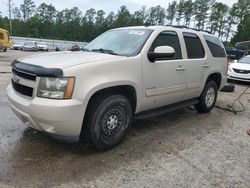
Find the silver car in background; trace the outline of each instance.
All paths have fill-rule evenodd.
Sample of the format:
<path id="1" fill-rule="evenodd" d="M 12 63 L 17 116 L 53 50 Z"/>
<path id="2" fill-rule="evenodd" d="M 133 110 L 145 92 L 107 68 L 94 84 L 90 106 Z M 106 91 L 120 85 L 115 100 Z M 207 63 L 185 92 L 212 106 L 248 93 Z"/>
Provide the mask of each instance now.
<path id="1" fill-rule="evenodd" d="M 25 51 L 38 51 L 38 49 L 37 42 L 29 41 L 28 41 L 24 43 L 22 50 Z"/>
<path id="2" fill-rule="evenodd" d="M 22 49 L 24 45 L 24 43 L 22 42 L 18 42 L 13 44 L 11 49 L 16 50 L 22 50 Z"/>

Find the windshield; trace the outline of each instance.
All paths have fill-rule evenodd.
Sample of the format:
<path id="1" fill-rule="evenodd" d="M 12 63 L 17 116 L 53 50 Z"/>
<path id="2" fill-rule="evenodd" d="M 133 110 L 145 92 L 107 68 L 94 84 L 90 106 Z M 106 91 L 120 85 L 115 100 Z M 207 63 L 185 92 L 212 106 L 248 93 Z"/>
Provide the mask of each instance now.
<path id="1" fill-rule="evenodd" d="M 98 52 L 103 53 L 107 53 L 115 55 L 129 56 L 133 56 L 138 54 L 149 36 L 152 32 L 152 30 L 146 29 L 122 29 L 118 30 L 111 30 L 104 33 L 98 37 L 88 44 L 85 48 L 85 50 Z"/>
<path id="2" fill-rule="evenodd" d="M 240 59 L 238 63 L 246 64 L 250 64 L 250 56 L 246 56 L 244 57 L 241 59 Z"/>

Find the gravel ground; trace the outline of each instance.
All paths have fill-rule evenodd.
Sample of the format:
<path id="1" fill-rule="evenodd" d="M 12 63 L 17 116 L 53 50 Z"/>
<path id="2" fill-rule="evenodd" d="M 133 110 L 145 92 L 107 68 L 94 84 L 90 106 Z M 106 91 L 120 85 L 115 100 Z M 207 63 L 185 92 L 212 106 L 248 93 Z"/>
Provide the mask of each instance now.
<path id="1" fill-rule="evenodd" d="M 250 126 L 250 95 L 245 95 L 241 100 L 247 109 L 243 112 L 236 115 L 216 108 L 209 114 L 199 114 L 192 108 L 188 108 L 147 120 L 136 121 L 124 142 L 114 149 L 106 152 L 99 152 L 93 149 L 86 149 L 82 147 L 72 139 L 56 138 L 42 134 L 27 127 L 19 121 L 9 108 L 6 98 L 5 89 L 9 81 L 10 74 L 0 74 L 0 187 L 118 187 L 214 187 L 249 187 L 250 173 L 250 137 L 245 133 Z M 237 85 L 235 93 L 219 93 L 217 105 L 223 107 L 232 102 L 248 85 Z M 10 62 L 17 57 L 28 54 L 23 52 L 9 51 L 2 56 L 0 52 L 0 73 L 4 68 L 9 69 Z M 236 108 L 240 108 L 240 104 L 236 103 Z"/>

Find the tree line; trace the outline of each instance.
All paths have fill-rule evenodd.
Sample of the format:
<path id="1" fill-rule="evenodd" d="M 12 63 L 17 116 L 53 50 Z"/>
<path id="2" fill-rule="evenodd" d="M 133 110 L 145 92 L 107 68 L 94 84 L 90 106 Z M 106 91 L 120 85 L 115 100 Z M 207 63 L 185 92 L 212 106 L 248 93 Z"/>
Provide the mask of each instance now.
<path id="1" fill-rule="evenodd" d="M 141 25 L 181 25 L 198 29 L 207 30 L 214 34 L 218 35 L 222 39 L 227 42 L 233 34 L 232 42 L 236 42 L 242 38 L 241 33 L 243 32 L 243 38 L 250 40 L 249 34 L 244 34 L 245 30 L 250 28 L 250 0 L 240 0 L 230 7 L 226 4 L 212 0 L 173 0 L 167 7 L 155 6 L 148 8 L 144 6 L 139 10 L 132 12 L 124 5 L 120 7 L 117 13 L 113 12 L 106 13 L 102 10 L 96 10 L 92 8 L 84 12 L 77 7 L 69 8 L 58 10 L 51 4 L 42 3 L 38 6 L 31 0 L 24 0 L 20 7 L 13 7 L 12 0 L 7 0 L 8 5 L 7 8 L 9 15 L 7 18 L 0 15 L 0 28 L 9 29 L 12 24 L 11 35 L 16 36 L 55 39 L 71 40 L 76 41 L 90 41 L 101 33 L 107 30 L 118 27 Z"/>

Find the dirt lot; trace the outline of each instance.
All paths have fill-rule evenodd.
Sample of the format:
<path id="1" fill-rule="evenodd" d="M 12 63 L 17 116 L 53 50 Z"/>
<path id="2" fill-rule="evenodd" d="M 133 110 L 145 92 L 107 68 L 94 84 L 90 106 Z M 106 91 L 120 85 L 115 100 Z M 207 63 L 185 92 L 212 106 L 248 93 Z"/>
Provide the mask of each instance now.
<path id="1" fill-rule="evenodd" d="M 250 95 L 245 95 L 241 100 L 248 110 L 236 115 L 230 112 L 224 111 L 217 108 L 208 114 L 200 114 L 191 108 L 184 109 L 162 116 L 135 122 L 124 142 L 113 150 L 106 152 L 98 152 L 93 149 L 84 149 L 72 139 L 54 138 L 37 132 L 23 125 L 11 111 L 7 103 L 5 89 L 9 81 L 10 62 L 17 57 L 30 54 L 13 50 L 6 53 L 0 53 L 0 72 L 5 72 L 0 74 L 0 187 L 127 187 L 226 187 L 249 187 L 250 173 L 250 137 L 245 133 L 250 126 Z M 231 103 L 248 85 L 237 85 L 235 93 L 220 93 L 217 105 L 224 106 Z M 240 107 L 237 102 L 236 107 Z"/>

